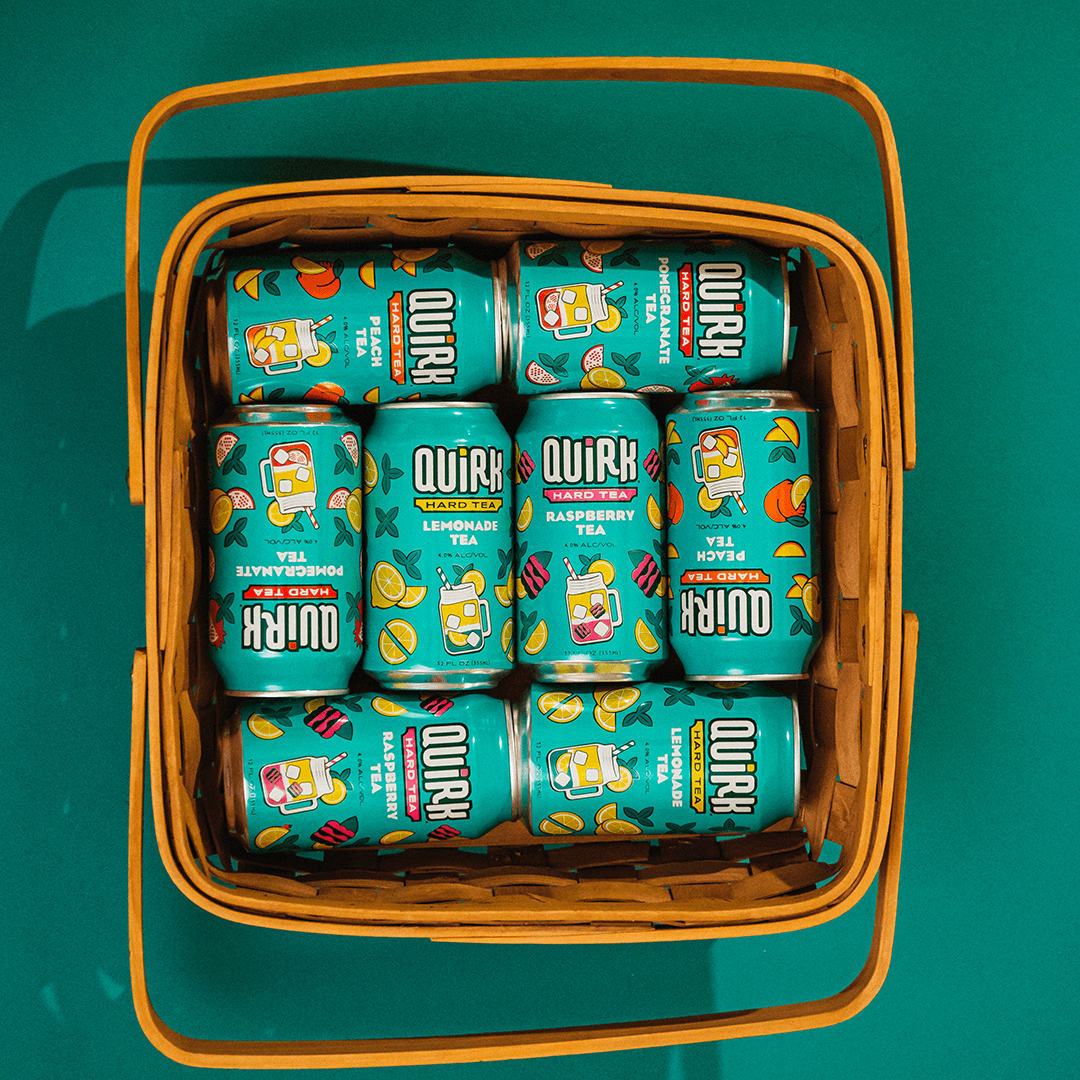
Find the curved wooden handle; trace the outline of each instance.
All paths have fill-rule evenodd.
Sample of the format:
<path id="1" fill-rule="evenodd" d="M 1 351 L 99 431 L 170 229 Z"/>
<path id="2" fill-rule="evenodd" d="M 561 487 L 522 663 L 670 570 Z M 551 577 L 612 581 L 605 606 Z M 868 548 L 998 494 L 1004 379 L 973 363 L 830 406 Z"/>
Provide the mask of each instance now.
<path id="1" fill-rule="evenodd" d="M 129 836 L 129 922 L 132 996 L 139 1022 L 150 1041 L 166 1056 L 183 1064 L 210 1067 L 279 1068 L 330 1068 L 438 1064 L 553 1056 L 720 1040 L 829 1026 L 850 1018 L 867 1005 L 883 984 L 891 956 L 897 901 L 918 630 L 915 615 L 904 612 L 896 774 L 888 839 L 878 877 L 875 921 L 869 954 L 862 970 L 850 985 L 828 998 L 742 1011 L 617 1024 L 434 1037 L 293 1042 L 218 1041 L 184 1036 L 167 1025 L 155 1011 L 148 996 L 143 945 L 142 898 L 143 794 L 147 679 L 145 650 L 137 651 L 134 665 Z"/>
<path id="2" fill-rule="evenodd" d="M 126 221 L 126 306 L 129 427 L 129 488 L 134 504 L 144 502 L 144 468 L 142 438 L 141 337 L 139 302 L 139 263 L 141 190 L 146 155 L 153 137 L 170 118 L 190 110 L 232 103 L 385 87 L 516 81 L 645 81 L 743 85 L 808 90 L 833 95 L 855 108 L 870 129 L 877 149 L 884 190 L 893 287 L 894 329 L 900 378 L 904 466 L 911 469 L 915 459 L 914 400 L 909 255 L 900 175 L 895 142 L 888 116 L 875 95 L 864 84 L 842 72 L 821 66 L 753 60 L 681 58 L 606 58 L 602 57 L 462 60 L 346 68 L 220 83 L 185 89 L 162 100 L 146 115 L 134 139 L 129 166 Z"/>

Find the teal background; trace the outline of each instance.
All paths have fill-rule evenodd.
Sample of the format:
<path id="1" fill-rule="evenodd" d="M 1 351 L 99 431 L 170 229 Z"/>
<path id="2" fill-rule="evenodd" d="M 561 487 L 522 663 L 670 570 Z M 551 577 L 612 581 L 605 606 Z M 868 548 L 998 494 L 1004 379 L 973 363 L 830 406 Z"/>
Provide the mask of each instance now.
<path id="1" fill-rule="evenodd" d="M 127 504 L 123 345 L 123 221 L 126 157 L 139 120 L 165 94 L 201 82 L 353 64 L 494 55 L 712 55 L 805 61 L 841 68 L 873 87 L 892 117 L 900 153 L 912 249 L 920 457 L 905 484 L 904 604 L 921 616 L 921 642 L 900 903 L 891 974 L 868 1009 L 837 1028 L 733 1042 L 526 1062 L 373 1071 L 372 1076 L 726 1078 L 1075 1077 L 1076 835 L 1075 434 L 1077 300 L 1069 251 L 1077 241 L 1078 10 L 1066 0 L 906 2 L 885 10 L 847 0 L 650 3 L 381 3 L 180 0 L 166 9 L 124 0 L 4 4 L 0 45 L 6 88 L 0 123 L 6 166 L 0 177 L 5 422 L 19 449 L 5 454 L 4 674 L 9 691 L 5 917 L 1 927 L 4 1072 L 37 1079 L 75 1068 L 84 1079 L 183 1075 L 144 1040 L 130 1005 L 125 904 L 129 665 L 144 633 L 142 510 Z M 885 257 L 877 163 L 858 116 L 838 102 L 770 91 L 605 85 L 396 90 L 344 101 L 302 100 L 185 115 L 155 141 L 146 178 L 144 291 L 172 225 L 202 196 L 253 182 L 330 175 L 476 170 L 750 197 L 828 214 Z M 260 1038 L 412 1034 L 636 1019 L 817 997 L 845 986 L 863 963 L 872 920 L 871 897 L 836 922 L 794 934 L 695 944 L 520 948 L 301 937 L 237 927 L 198 910 L 167 881 L 152 845 L 146 861 L 150 991 L 166 1020 L 187 1034 Z"/>

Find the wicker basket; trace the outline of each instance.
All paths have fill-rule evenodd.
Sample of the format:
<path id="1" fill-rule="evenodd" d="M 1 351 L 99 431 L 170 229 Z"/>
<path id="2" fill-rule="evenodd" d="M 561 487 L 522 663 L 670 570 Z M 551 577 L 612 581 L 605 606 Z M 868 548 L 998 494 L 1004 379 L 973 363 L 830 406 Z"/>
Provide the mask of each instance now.
<path id="1" fill-rule="evenodd" d="M 147 649 L 137 654 L 134 677 L 130 856 L 133 993 L 143 1029 L 164 1053 L 183 1063 L 258 1067 L 376 1065 L 524 1057 L 717 1039 L 835 1023 L 859 1010 L 877 991 L 887 966 L 894 920 L 917 627 L 900 606 L 902 471 L 914 464 L 913 387 L 906 240 L 896 154 L 887 118 L 873 95 L 849 76 L 809 66 L 721 60 L 553 59 L 448 62 L 333 71 L 197 88 L 166 98 L 145 120 L 134 145 L 129 183 L 127 289 L 132 501 L 147 505 Z M 231 709 L 208 654 L 203 539 L 207 534 L 205 428 L 224 407 L 211 388 L 204 350 L 206 300 L 197 270 L 209 244 L 220 251 L 279 239 L 320 247 L 420 238 L 504 250 L 515 240 L 537 237 L 667 237 L 711 234 L 742 237 L 790 252 L 796 347 L 789 369 L 791 386 L 819 410 L 825 640 L 798 691 L 807 763 L 800 816 L 755 836 L 584 842 L 548 849 L 518 823 L 503 825 L 479 840 L 430 844 L 402 852 L 344 851 L 332 872 L 296 857 L 254 860 L 233 849 L 226 834 L 213 731 Z M 226 192 L 200 204 L 177 225 L 160 261 L 149 345 L 145 426 L 142 408 L 138 279 L 141 176 L 148 143 L 167 118 L 185 110 L 232 102 L 342 90 L 456 82 L 590 79 L 735 83 L 817 90 L 853 104 L 871 127 L 883 171 L 896 323 L 881 272 L 860 243 L 828 219 L 775 206 L 702 196 L 611 189 L 602 185 L 499 177 L 402 177 L 277 185 Z M 185 1038 L 164 1025 L 149 1002 L 143 968 L 141 915 L 142 799 L 147 735 L 154 827 L 165 867 L 183 893 L 209 912 L 250 925 L 324 933 L 493 942 L 608 942 L 715 938 L 787 931 L 826 922 L 855 906 L 880 870 L 874 942 L 865 968 L 853 984 L 830 999 L 745 1013 L 546 1032 L 314 1044 L 221 1042 Z"/>

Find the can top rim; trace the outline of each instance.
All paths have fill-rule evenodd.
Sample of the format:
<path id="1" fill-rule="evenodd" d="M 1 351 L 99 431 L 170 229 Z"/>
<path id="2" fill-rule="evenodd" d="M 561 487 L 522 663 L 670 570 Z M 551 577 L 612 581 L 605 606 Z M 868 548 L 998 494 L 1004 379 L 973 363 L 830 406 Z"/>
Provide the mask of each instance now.
<path id="1" fill-rule="evenodd" d="M 536 395 L 531 398 L 531 402 L 561 399 L 572 399 L 576 400 L 622 398 L 638 400 L 643 402 L 646 400 L 645 395 L 639 393 L 627 391 L 589 391 L 583 392 L 561 391 Z"/>
<path id="2" fill-rule="evenodd" d="M 446 408 L 448 407 L 459 408 L 495 409 L 494 403 L 485 402 L 431 399 L 409 401 L 389 402 L 376 405 L 376 411 L 392 409 Z"/>

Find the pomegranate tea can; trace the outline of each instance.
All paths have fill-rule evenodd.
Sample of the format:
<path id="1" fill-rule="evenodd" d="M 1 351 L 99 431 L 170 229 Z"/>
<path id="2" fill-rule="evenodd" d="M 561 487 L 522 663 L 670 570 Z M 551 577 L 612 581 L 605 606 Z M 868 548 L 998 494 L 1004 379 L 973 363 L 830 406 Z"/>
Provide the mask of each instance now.
<path id="1" fill-rule="evenodd" d="M 515 436 L 514 466 L 516 506 L 515 543 L 517 633 L 520 662 L 535 666 L 538 678 L 558 681 L 641 680 L 667 656 L 667 641 L 664 624 L 665 560 L 661 498 L 660 426 L 642 397 L 628 393 L 542 395 L 532 399 Z"/>
<path id="2" fill-rule="evenodd" d="M 467 689 L 493 686 L 513 668 L 511 489 L 509 481 L 511 443 L 491 404 L 479 402 L 411 402 L 379 406 L 363 452 L 368 584 L 365 607 L 367 638 L 363 667 L 384 686 L 400 689 Z"/>
<path id="3" fill-rule="evenodd" d="M 451 697 L 368 693 L 322 698 L 244 702 L 219 730 L 227 825 L 247 851 L 324 850 L 373 845 L 384 846 L 477 837 L 517 815 L 519 753 L 510 705 L 479 693 Z"/>
<path id="4" fill-rule="evenodd" d="M 690 396 L 667 418 L 665 436 L 668 491 L 667 504 L 670 581 L 670 631 L 672 648 L 682 662 L 687 679 L 782 679 L 803 677 L 821 637 L 821 603 L 816 456 L 816 415 L 794 392 L 736 391 Z"/>
<path id="5" fill-rule="evenodd" d="M 523 796 L 521 813 L 532 834 L 549 836 L 596 835 L 624 838 L 640 834 L 678 834 L 758 831 L 796 814 L 800 801 L 801 747 L 796 700 L 777 688 L 763 685 L 715 686 L 677 682 L 574 687 L 534 684 L 520 715 Z"/>
<path id="6" fill-rule="evenodd" d="M 334 407 L 313 405 L 249 405 L 230 408 L 209 430 L 209 635 L 212 656 L 229 695 L 264 697 L 344 692 L 360 659 L 362 642 L 361 430 Z"/>
<path id="7" fill-rule="evenodd" d="M 512 339 L 514 384 L 521 395 L 567 390 L 629 390 L 641 392 L 693 392 L 725 386 L 749 385 L 783 373 L 788 356 L 789 318 L 787 255 L 743 240 L 709 238 L 684 241 L 624 239 L 518 243 L 507 259 L 514 320 Z"/>
<path id="8" fill-rule="evenodd" d="M 504 263 L 476 258 L 460 248 L 399 246 L 349 252 L 284 250 L 229 253 L 212 282 L 208 302 L 208 337 L 212 383 L 224 398 L 233 402 L 266 401 L 384 402 L 408 398 L 457 398 L 500 381 L 509 331 Z"/>

